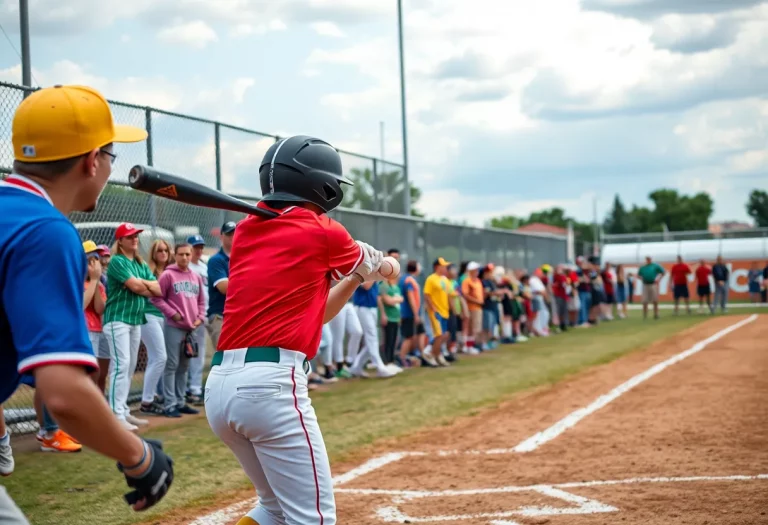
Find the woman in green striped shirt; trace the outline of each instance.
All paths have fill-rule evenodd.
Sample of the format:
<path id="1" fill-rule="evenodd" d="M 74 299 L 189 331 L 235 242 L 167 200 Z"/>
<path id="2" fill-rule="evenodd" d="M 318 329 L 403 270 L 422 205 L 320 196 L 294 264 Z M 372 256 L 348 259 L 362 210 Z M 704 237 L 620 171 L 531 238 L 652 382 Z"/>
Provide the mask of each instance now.
<path id="1" fill-rule="evenodd" d="M 140 412 L 149 415 L 160 415 L 164 413 L 162 403 L 155 403 L 155 393 L 159 392 L 162 396 L 162 389 L 158 389 L 164 370 L 167 358 L 165 342 L 165 319 L 163 315 L 150 300 L 146 300 L 145 313 L 146 322 L 141 328 L 141 338 L 147 350 L 148 361 L 145 369 L 143 391 Z M 158 279 L 172 259 L 172 250 L 166 241 L 159 239 L 153 242 L 150 249 L 148 265 L 154 277 Z"/>
<path id="2" fill-rule="evenodd" d="M 139 347 L 141 339 L 141 326 L 146 323 L 145 315 L 147 298 L 161 295 L 159 284 L 138 252 L 138 236 L 141 230 L 129 223 L 122 223 L 115 232 L 116 241 L 107 275 L 109 293 L 103 317 L 104 329 L 110 349 L 111 360 L 108 381 L 108 402 L 113 412 L 126 429 L 134 431 L 138 428 L 133 422 L 138 420 L 131 415 L 127 402 L 132 377 L 136 367 Z"/>

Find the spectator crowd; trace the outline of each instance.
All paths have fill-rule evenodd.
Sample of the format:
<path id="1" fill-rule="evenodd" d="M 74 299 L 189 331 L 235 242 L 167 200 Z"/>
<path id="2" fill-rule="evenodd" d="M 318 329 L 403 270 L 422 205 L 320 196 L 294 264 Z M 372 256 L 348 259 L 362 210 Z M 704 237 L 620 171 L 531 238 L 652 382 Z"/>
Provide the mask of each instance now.
<path id="1" fill-rule="evenodd" d="M 380 283 L 368 282 L 359 287 L 348 304 L 323 329 L 319 353 L 311 363 L 310 388 L 352 378 L 388 378 L 414 367 L 438 368 L 451 366 L 462 354 L 471 356 L 495 350 L 501 344 L 523 343 L 534 337 L 547 337 L 576 328 L 591 328 L 603 322 L 624 319 L 640 282 L 644 319 L 652 307 L 654 319 L 659 317 L 659 284 L 666 271 L 649 257 L 636 272 L 627 272 L 623 265 L 601 264 L 597 257 L 577 257 L 575 264 L 543 265 L 529 272 L 476 261 L 452 262 L 438 256 L 426 273 L 418 260 L 401 261 L 401 275 Z M 82 247 L 89 262 L 84 285 L 84 314 L 99 368 L 93 377 L 120 422 L 132 432 L 148 424 L 147 416 L 174 418 L 197 414 L 203 403 L 203 380 L 208 342 L 216 349 L 222 325 L 229 273 L 229 260 L 236 223 L 227 221 L 220 229 L 221 248 L 205 263 L 204 259 L 205 239 L 197 234 L 174 246 L 159 238 L 151 244 L 146 262 L 138 251 L 140 229 L 129 223 L 119 225 L 112 248 L 86 239 Z M 680 257 L 669 273 L 674 297 L 674 314 L 678 315 L 681 299 L 690 315 L 689 277 L 693 276 L 700 313 L 727 310 L 729 270 L 720 256 L 712 267 L 702 259 L 693 270 Z M 59 428 L 36 394 L 34 403 L 39 429 L 36 437 L 43 451 L 78 452 L 83 446 Z M 129 396 L 142 342 L 146 352 L 141 400 L 137 416 L 129 409 Z M 768 266 L 762 270 L 754 263 L 747 276 L 752 302 L 765 302 Z M 4 468 L 3 457 L 11 455 L 4 427 L 0 431 L 0 475 Z M 387 254 L 401 260 L 400 250 L 392 248 Z M 25 375 L 24 383 L 34 388 L 34 380 Z"/>

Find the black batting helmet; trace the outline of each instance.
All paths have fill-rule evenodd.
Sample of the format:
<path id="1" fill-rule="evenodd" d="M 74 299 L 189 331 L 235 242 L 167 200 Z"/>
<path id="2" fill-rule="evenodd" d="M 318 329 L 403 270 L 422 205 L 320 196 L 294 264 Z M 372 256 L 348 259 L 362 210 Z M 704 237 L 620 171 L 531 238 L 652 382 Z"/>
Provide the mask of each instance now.
<path id="1" fill-rule="evenodd" d="M 341 159 L 336 149 L 326 142 L 313 137 L 301 135 L 280 140 L 271 146 L 266 153 L 260 165 L 260 184 L 264 202 L 309 202 L 317 205 L 327 213 L 340 204 L 343 198 L 342 182 L 353 186 L 353 182 L 343 175 Z"/>

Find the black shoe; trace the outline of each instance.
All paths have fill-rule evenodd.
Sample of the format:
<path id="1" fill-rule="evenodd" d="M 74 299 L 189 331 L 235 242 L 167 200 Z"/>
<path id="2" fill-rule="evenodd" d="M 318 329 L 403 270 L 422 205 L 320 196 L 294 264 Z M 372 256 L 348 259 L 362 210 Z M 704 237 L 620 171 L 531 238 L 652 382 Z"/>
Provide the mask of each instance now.
<path id="1" fill-rule="evenodd" d="M 185 414 L 192 415 L 199 414 L 199 410 L 197 410 L 187 405 L 178 408 L 178 412 L 181 414 Z"/>
<path id="2" fill-rule="evenodd" d="M 140 409 L 140 413 L 147 415 L 165 415 L 165 411 L 162 405 L 161 405 L 156 402 L 152 402 L 154 403 L 146 404 L 142 403 Z"/>
<path id="3" fill-rule="evenodd" d="M 187 403 L 192 404 L 196 406 L 202 406 L 204 405 L 204 401 L 202 397 L 203 396 L 196 395 L 194 394 L 190 394 L 185 397 Z"/>
<path id="4" fill-rule="evenodd" d="M 456 355 L 449 353 L 445 355 L 444 356 L 445 360 L 450 363 L 457 361 Z"/>
<path id="5" fill-rule="evenodd" d="M 165 417 L 172 418 L 178 418 L 182 417 L 180 411 L 176 408 L 172 408 L 174 409 L 165 410 L 163 414 Z"/>

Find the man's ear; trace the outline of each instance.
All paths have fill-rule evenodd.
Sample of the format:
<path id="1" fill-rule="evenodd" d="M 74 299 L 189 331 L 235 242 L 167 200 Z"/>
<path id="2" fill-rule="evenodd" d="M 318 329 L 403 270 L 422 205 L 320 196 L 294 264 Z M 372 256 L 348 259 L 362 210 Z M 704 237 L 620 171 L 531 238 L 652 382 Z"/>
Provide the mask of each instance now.
<path id="1" fill-rule="evenodd" d="M 98 164 L 101 160 L 100 157 L 100 150 L 96 148 L 85 155 L 82 166 L 83 166 L 83 171 L 87 176 L 91 177 L 95 177 Z"/>

